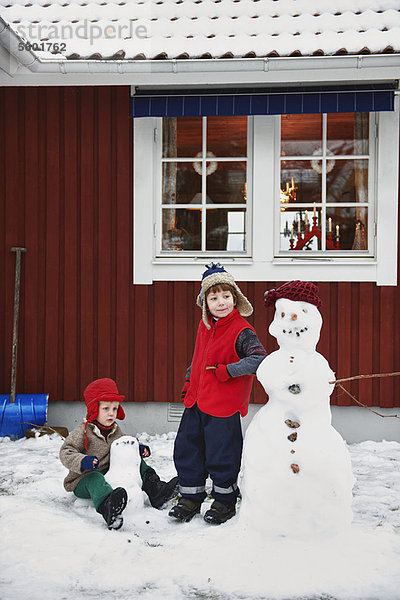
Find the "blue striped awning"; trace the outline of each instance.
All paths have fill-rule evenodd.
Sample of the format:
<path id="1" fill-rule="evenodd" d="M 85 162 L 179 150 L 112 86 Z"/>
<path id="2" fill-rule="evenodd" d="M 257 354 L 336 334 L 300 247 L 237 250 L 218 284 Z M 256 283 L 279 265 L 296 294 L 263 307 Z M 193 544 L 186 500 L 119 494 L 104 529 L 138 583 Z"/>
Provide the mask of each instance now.
<path id="1" fill-rule="evenodd" d="M 203 90 L 175 91 L 167 94 L 155 92 L 149 93 L 140 91 L 131 98 L 131 117 L 172 117 L 266 115 L 290 114 L 333 113 L 394 111 L 394 86 L 376 86 L 329 88 L 304 88 L 300 91 L 291 89 L 282 90 L 231 90 L 227 89 L 209 92 Z"/>

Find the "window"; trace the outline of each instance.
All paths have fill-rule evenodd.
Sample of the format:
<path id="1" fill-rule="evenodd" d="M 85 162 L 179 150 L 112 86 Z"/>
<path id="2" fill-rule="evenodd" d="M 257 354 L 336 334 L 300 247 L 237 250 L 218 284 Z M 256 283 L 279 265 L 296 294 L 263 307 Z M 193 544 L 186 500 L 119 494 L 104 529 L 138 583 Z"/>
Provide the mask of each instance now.
<path id="1" fill-rule="evenodd" d="M 236 117 L 184 117 L 170 118 L 146 117 L 134 119 L 134 283 L 150 283 L 155 280 L 199 280 L 205 264 L 211 259 L 219 260 L 231 270 L 238 281 L 283 281 L 293 279 L 320 281 L 374 281 L 381 285 L 395 285 L 397 280 L 397 234 L 399 135 L 399 109 L 392 112 Z"/>
<path id="2" fill-rule="evenodd" d="M 247 136 L 247 117 L 198 117 L 194 118 L 164 118 L 162 123 L 161 166 L 160 230 L 157 242 L 157 256 L 173 255 L 181 252 L 193 256 L 221 254 L 245 255 L 248 249 L 247 228 L 248 211 L 247 192 L 249 163 Z"/>
<path id="3" fill-rule="evenodd" d="M 362 256 L 372 256 L 374 251 L 372 231 L 374 218 L 373 203 L 373 143 L 370 139 L 370 131 L 374 131 L 375 118 L 367 113 L 299 115 L 282 115 L 281 120 L 280 153 L 280 213 L 278 254 L 299 254 L 307 252 L 311 255 Z"/>

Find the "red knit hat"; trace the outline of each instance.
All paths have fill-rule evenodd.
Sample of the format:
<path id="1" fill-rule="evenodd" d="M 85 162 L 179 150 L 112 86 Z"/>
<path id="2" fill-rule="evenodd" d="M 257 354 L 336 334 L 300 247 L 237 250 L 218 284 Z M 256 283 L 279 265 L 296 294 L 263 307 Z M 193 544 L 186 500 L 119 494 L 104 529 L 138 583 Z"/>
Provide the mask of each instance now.
<path id="1" fill-rule="evenodd" d="M 97 418 L 99 410 L 99 401 L 112 401 L 122 402 L 125 398 L 125 396 L 119 394 L 115 381 L 109 378 L 101 378 L 103 379 L 98 379 L 89 384 L 84 391 L 84 400 L 87 407 L 87 421 L 92 422 Z M 119 405 L 117 413 L 117 418 L 121 420 L 125 419 L 125 414 L 121 405 Z"/>
<path id="2" fill-rule="evenodd" d="M 264 303 L 266 307 L 273 306 L 278 299 L 283 298 L 289 299 L 293 301 L 300 301 L 307 302 L 314 305 L 318 308 L 322 305 L 322 302 L 318 295 L 319 289 L 315 284 L 298 280 L 287 282 L 278 288 L 266 291 L 264 295 Z"/>

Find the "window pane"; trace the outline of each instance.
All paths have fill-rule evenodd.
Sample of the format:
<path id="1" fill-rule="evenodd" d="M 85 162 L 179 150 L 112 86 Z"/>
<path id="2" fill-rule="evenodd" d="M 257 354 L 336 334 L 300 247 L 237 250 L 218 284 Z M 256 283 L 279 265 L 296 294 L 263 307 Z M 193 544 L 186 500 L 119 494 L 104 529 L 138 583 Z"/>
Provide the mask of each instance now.
<path id="1" fill-rule="evenodd" d="M 214 155 L 220 157 L 247 157 L 247 116 L 241 116 L 239 117 L 208 117 L 207 122 L 207 150 L 213 152 Z"/>
<path id="2" fill-rule="evenodd" d="M 192 118 L 186 117 L 177 117 L 163 118 L 163 158 L 187 157 L 185 158 L 195 157 L 197 153 L 202 152 L 202 117 L 196 117 Z"/>
<path id="3" fill-rule="evenodd" d="M 326 225 L 327 237 L 327 249 L 348 250 L 360 251 L 361 250 L 368 250 L 368 209 L 365 207 L 333 207 L 327 209 L 327 221 Z M 336 248 L 329 248 L 329 238 Z"/>
<path id="4" fill-rule="evenodd" d="M 322 161 L 316 161 L 318 168 L 312 167 L 312 162 L 308 160 L 306 161 L 299 160 L 297 161 L 282 161 L 281 166 L 281 203 L 295 202 L 311 204 L 315 202 L 321 203 L 322 181 L 319 167 Z"/>
<path id="5" fill-rule="evenodd" d="M 329 114 L 327 121 L 327 146 L 328 152 L 339 155 L 345 155 L 349 154 L 364 155 L 368 155 L 369 125 L 369 118 L 368 113 L 339 113 L 337 114 Z"/>
<path id="6" fill-rule="evenodd" d="M 181 162 L 170 162 L 163 163 L 162 192 L 162 204 L 201 204 L 201 190 L 202 182 L 201 177 L 196 172 L 193 167 L 193 163 Z"/>
<path id="7" fill-rule="evenodd" d="M 201 250 L 201 210 L 197 209 L 181 209 L 169 208 L 162 210 L 162 251 L 168 251 L 191 250 Z"/>
<path id="8" fill-rule="evenodd" d="M 207 177 L 206 186 L 207 184 L 207 203 L 222 203 L 227 204 L 242 203 L 246 203 L 246 162 L 213 162 L 207 163 L 207 169 L 210 173 Z"/>
<path id="9" fill-rule="evenodd" d="M 318 114 L 314 115 L 309 115 L 282 115 L 281 120 L 281 156 L 314 155 L 322 155 L 322 115 Z"/>
<path id="10" fill-rule="evenodd" d="M 242 252 L 246 250 L 245 243 L 245 209 L 207 209 L 206 242 L 206 250 L 233 251 L 237 251 Z"/>
<path id="11" fill-rule="evenodd" d="M 311 251 L 321 250 L 320 217 L 320 212 L 316 209 L 314 213 L 312 207 L 306 209 L 297 209 L 294 207 L 289 207 L 281 211 L 280 216 L 280 251 L 294 250 Z M 315 223 L 312 217 L 315 215 Z"/>
<path id="12" fill-rule="evenodd" d="M 335 160 L 333 168 L 327 175 L 327 202 L 344 202 L 348 203 L 359 202 L 368 202 L 368 160 L 360 159 L 354 160 Z M 329 168 L 329 160 L 328 162 L 327 172 Z"/>

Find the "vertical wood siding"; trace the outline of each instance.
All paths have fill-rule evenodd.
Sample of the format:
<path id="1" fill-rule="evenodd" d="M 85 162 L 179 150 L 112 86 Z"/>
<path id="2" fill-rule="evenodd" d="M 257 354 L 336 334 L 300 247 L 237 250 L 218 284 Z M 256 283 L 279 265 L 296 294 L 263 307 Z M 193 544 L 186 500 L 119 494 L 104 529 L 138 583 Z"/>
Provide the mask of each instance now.
<path id="1" fill-rule="evenodd" d="M 132 126 L 129 117 L 129 87 L 79 87 L 45 88 L 0 88 L 0 270 L 2 277 L 0 292 L 0 392 L 9 392 L 10 380 L 15 257 L 10 251 L 11 246 L 27 246 L 28 252 L 22 257 L 22 272 L 17 391 L 23 393 L 49 392 L 51 400 L 78 400 L 84 387 L 95 377 L 114 377 L 127 399 L 138 401 L 179 401 L 186 368 L 191 359 L 200 311 L 195 305 L 199 284 L 191 282 L 158 282 L 150 286 L 132 286 Z M 319 283 L 324 323 L 318 349 L 327 358 L 338 377 L 400 370 L 400 287 L 378 287 L 372 283 Z M 399 405 L 400 378 L 386 378 L 346 384 L 347 388 L 365 404 L 389 407 Z M 274 311 L 263 307 L 263 292 L 281 282 L 238 283 L 254 305 L 255 313 L 250 319 L 269 352 L 277 347 L 266 331 Z M 253 402 L 263 403 L 266 395 L 256 381 L 253 394 Z M 352 400 L 342 392 L 335 392 L 333 403 L 352 405 Z"/>

